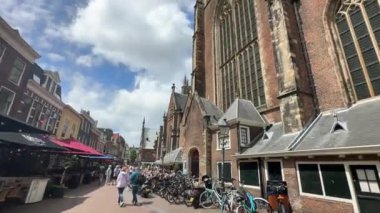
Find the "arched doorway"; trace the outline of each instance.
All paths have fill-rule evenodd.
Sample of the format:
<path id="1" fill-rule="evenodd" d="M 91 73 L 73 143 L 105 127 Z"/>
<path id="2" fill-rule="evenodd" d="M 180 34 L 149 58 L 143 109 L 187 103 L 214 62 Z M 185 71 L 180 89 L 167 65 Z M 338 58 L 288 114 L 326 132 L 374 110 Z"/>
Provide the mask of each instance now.
<path id="1" fill-rule="evenodd" d="M 197 149 L 195 148 L 194 148 L 190 150 L 189 155 L 189 167 L 191 176 L 199 177 L 199 153 Z"/>

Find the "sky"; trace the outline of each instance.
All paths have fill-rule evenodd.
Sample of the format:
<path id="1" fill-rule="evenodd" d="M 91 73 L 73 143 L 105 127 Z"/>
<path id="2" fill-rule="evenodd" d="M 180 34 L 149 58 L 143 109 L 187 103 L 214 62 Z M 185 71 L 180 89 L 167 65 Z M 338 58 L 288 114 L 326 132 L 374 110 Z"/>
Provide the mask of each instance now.
<path id="1" fill-rule="evenodd" d="M 162 125 L 162 117 L 167 110 L 172 84 L 176 83 L 176 90 L 180 91 L 184 77 L 190 78 L 191 66 L 193 23 L 193 11 L 195 0 L 63 0 L 1 0 L 0 16 L 8 22 L 13 28 L 18 29 L 21 35 L 41 56 L 36 62 L 44 69 L 58 71 L 61 77 L 62 97 L 63 102 L 72 106 L 78 111 L 82 109 L 89 110 L 93 118 L 98 121 L 98 127 L 105 128 L 111 128 L 116 132 L 121 133 L 129 145 L 138 146 L 141 134 L 142 121 L 145 117 L 147 127 L 157 129 Z"/>

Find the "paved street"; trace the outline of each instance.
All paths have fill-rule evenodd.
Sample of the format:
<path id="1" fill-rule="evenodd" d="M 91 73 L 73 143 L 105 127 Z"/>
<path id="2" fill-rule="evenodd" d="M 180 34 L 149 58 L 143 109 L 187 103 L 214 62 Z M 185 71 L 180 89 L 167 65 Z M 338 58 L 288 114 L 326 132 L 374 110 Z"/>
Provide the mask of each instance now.
<path id="1" fill-rule="evenodd" d="M 175 212 L 186 213 L 214 213 L 219 212 L 215 209 L 210 210 L 202 209 L 195 209 L 191 207 L 187 207 L 184 205 L 171 205 L 163 199 L 155 195 L 153 198 L 143 199 L 139 197 L 140 206 L 132 206 L 131 203 L 132 198 L 131 191 L 127 190 L 125 192 L 125 200 L 127 204 L 125 207 L 121 208 L 117 205 L 117 192 L 115 186 L 110 186 L 98 187 L 95 185 L 82 185 L 81 187 L 67 192 L 64 198 L 60 199 L 48 199 L 38 203 L 11 207 L 4 209 L 0 212 L 13 213 L 85 213 L 89 212 L 94 213 L 116 213 L 120 212 L 157 213 Z"/>

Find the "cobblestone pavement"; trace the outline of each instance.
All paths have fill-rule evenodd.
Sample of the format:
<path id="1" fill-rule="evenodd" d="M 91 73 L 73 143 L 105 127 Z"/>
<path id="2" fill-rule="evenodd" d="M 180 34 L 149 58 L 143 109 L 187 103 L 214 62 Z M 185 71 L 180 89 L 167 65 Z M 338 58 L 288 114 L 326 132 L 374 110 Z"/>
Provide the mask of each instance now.
<path id="1" fill-rule="evenodd" d="M 125 212 L 132 213 L 130 212 L 143 213 L 191 213 L 216 213 L 220 211 L 213 209 L 195 209 L 191 207 L 187 207 L 184 205 L 171 205 L 163 199 L 157 196 L 145 199 L 139 197 L 140 206 L 131 206 L 132 196 L 131 192 L 127 189 L 125 192 L 124 200 L 126 201 L 126 207 L 120 208 L 117 204 L 117 191 L 115 186 L 105 186 L 99 187 L 95 185 L 83 185 L 78 188 L 67 192 L 64 198 L 58 199 L 49 199 L 33 204 L 29 204 L 5 207 L 0 212 L 9 213 L 88 213 L 114 213 Z"/>

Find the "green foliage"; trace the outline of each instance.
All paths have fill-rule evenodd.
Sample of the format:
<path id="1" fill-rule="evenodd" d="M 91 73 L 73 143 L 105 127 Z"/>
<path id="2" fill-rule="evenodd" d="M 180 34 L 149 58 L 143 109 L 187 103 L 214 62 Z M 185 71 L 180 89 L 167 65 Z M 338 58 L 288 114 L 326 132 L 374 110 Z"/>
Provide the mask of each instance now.
<path id="1" fill-rule="evenodd" d="M 68 156 L 65 160 L 63 164 L 64 165 L 64 169 L 67 170 L 69 168 L 71 168 L 75 166 L 79 163 L 79 157 L 76 155 L 71 155 L 73 156 Z"/>
<path id="2" fill-rule="evenodd" d="M 131 149 L 129 155 L 131 156 L 129 156 L 132 163 L 134 163 L 135 162 L 137 157 L 137 153 L 135 149 Z"/>

